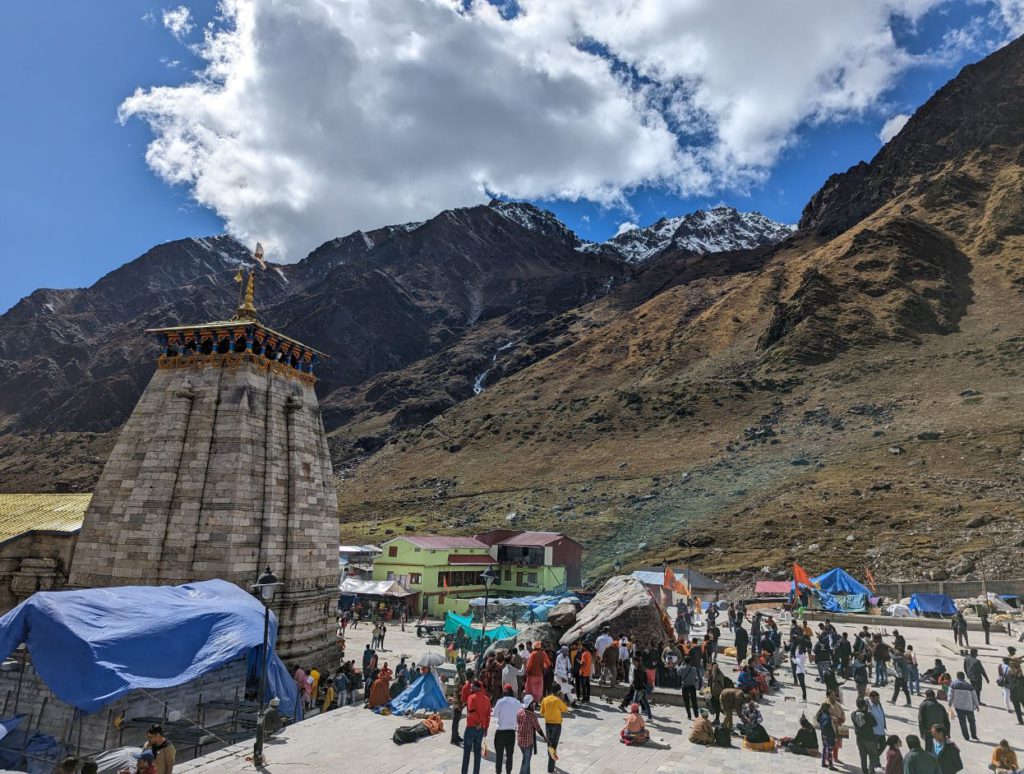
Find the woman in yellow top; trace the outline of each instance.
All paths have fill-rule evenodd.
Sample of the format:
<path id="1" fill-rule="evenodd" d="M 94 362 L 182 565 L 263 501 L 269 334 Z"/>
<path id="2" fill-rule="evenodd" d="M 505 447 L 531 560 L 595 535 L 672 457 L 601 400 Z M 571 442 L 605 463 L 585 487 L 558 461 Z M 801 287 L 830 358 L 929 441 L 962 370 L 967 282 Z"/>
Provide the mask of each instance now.
<path id="1" fill-rule="evenodd" d="M 991 764 L 989 768 L 996 774 L 1018 774 L 1019 770 L 1018 761 L 1015 751 L 1009 745 L 1007 740 L 1003 739 L 993 751 Z"/>
<path id="2" fill-rule="evenodd" d="M 540 703 L 540 712 L 545 722 L 545 732 L 548 742 L 548 761 L 547 772 L 555 772 L 555 763 L 558 759 L 557 748 L 562 728 L 563 713 L 568 712 L 569 708 L 559 695 L 557 683 L 553 683 L 549 693 Z"/>

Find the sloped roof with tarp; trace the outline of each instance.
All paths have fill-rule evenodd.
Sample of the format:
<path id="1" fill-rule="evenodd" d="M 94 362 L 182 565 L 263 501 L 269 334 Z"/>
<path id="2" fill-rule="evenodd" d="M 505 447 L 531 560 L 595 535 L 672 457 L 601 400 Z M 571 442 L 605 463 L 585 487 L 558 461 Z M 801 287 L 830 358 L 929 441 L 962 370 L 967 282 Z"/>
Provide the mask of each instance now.
<path id="1" fill-rule="evenodd" d="M 715 591 L 723 588 L 721 583 L 695 570 L 687 568 L 679 569 L 673 568 L 673 572 L 678 580 L 685 582 L 690 588 L 696 591 Z M 632 576 L 647 585 L 662 586 L 664 579 L 664 569 L 656 568 L 633 571 Z"/>
<path id="2" fill-rule="evenodd" d="M 90 714 L 132 690 L 166 688 L 180 685 L 235 660 L 252 656 L 252 651 L 263 646 L 264 606 L 258 599 L 225 580 L 212 580 L 177 586 L 133 586 L 36 593 L 0 618 L 0 659 L 8 657 L 22 642 L 26 644 L 36 671 L 58 698 Z M 297 693 L 295 682 L 275 653 L 268 663 L 268 682 L 272 696 L 280 697 L 282 713 L 295 716 Z M 272 648 L 277 636 L 277 618 L 271 614 L 269 640 Z"/>
<path id="3" fill-rule="evenodd" d="M 942 593 L 913 593 L 907 608 L 921 614 L 934 614 L 951 616 L 955 614 L 957 610 L 955 602 L 949 595 Z"/>
<path id="4" fill-rule="evenodd" d="M 339 586 L 340 592 L 344 594 L 354 594 L 376 596 L 388 596 L 403 597 L 417 593 L 408 590 L 395 580 L 371 581 L 361 580 L 351 577 L 346 577 Z"/>
<path id="5" fill-rule="evenodd" d="M 819 586 L 821 590 L 830 594 L 862 594 L 866 596 L 871 593 L 869 589 L 844 570 L 840 568 L 835 568 L 823 574 L 812 578 L 811 581 Z"/>

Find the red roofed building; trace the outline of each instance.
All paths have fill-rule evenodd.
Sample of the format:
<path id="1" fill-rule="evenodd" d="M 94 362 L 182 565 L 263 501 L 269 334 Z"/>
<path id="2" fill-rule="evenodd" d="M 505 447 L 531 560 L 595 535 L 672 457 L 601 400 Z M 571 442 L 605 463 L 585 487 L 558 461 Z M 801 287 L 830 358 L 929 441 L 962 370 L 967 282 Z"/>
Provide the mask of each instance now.
<path id="1" fill-rule="evenodd" d="M 564 568 L 565 578 L 556 584 L 569 588 L 580 586 L 582 571 L 582 545 L 561 533 L 498 529 L 477 535 L 476 539 L 490 546 L 490 553 L 505 569 L 518 572 L 523 568 Z M 549 585 L 546 590 L 553 590 Z"/>

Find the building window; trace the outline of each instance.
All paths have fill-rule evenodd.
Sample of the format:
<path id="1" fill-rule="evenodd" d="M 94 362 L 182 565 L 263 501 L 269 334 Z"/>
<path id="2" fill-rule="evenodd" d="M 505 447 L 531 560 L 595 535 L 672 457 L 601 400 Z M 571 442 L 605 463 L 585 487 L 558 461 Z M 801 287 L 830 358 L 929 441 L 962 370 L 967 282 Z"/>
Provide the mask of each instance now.
<path id="1" fill-rule="evenodd" d="M 421 573 L 410 573 L 409 578 L 409 585 L 417 585 L 421 583 Z"/>
<path id="2" fill-rule="evenodd" d="M 388 549 L 388 556 L 394 558 L 392 557 L 397 557 L 398 553 L 398 546 L 390 546 Z"/>
<path id="3" fill-rule="evenodd" d="M 527 575 L 527 581 L 528 585 L 532 586 L 536 586 L 538 581 L 538 574 L 535 572 L 528 572 Z"/>
<path id="4" fill-rule="evenodd" d="M 387 574 L 386 580 L 391 581 L 395 580 L 395 573 L 392 571 L 388 571 Z"/>
<path id="5" fill-rule="evenodd" d="M 507 581 L 511 580 L 511 570 L 507 569 L 504 572 L 504 580 Z"/>

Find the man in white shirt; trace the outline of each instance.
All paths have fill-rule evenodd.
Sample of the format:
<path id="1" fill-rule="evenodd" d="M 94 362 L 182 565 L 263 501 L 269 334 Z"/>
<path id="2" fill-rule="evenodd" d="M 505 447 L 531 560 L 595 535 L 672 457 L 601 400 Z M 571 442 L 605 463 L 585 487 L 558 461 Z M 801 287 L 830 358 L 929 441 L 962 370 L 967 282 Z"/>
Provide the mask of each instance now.
<path id="1" fill-rule="evenodd" d="M 605 649 L 612 644 L 613 640 L 605 629 L 597 638 L 595 642 L 595 665 L 598 669 L 598 681 L 599 683 L 605 679 L 604 656 Z M 614 682 L 614 675 L 612 679 Z"/>
<path id="2" fill-rule="evenodd" d="M 496 771 L 500 774 L 502 766 L 502 760 L 505 759 L 506 774 L 511 774 L 512 768 L 512 758 L 516 743 L 517 715 L 522 706 L 515 696 L 513 685 L 506 682 L 503 689 L 503 695 L 495 704 L 492 710 L 492 716 L 496 722 L 494 745 L 496 760 Z"/>
<path id="3" fill-rule="evenodd" d="M 571 705 L 575 705 L 576 699 L 573 689 L 573 683 L 571 671 L 571 666 L 569 658 L 569 651 L 567 646 L 562 646 L 556 658 L 554 670 L 554 678 L 559 687 L 561 693 L 565 700 Z"/>
<path id="4" fill-rule="evenodd" d="M 514 696 L 518 697 L 519 693 L 519 678 L 523 676 L 525 672 L 525 666 L 517 669 L 510 660 L 502 670 L 501 682 L 503 686 L 511 686 L 514 691 Z"/>

